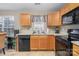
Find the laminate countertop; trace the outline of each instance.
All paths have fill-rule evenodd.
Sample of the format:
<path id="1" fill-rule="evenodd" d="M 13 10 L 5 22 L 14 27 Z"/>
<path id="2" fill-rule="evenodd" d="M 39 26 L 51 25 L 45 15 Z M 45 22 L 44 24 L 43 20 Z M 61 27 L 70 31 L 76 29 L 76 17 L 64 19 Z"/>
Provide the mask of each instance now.
<path id="1" fill-rule="evenodd" d="M 71 41 L 72 43 L 79 46 L 79 41 Z"/>
<path id="2" fill-rule="evenodd" d="M 3 32 L 0 32 L 0 35 L 5 35 L 7 33 Z"/>
<path id="3" fill-rule="evenodd" d="M 24 34 L 20 33 L 16 35 L 53 35 L 57 36 L 68 35 L 68 33 L 55 33 L 43 34 Z"/>

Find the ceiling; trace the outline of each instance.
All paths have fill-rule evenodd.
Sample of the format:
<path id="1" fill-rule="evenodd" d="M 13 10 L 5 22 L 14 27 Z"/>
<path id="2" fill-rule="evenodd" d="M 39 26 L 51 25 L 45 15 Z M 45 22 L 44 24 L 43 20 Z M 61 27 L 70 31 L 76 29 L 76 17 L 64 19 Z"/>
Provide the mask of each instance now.
<path id="1" fill-rule="evenodd" d="M 35 5 L 35 3 L 0 3 L 0 12 L 9 11 L 23 12 L 27 12 L 33 14 L 46 14 L 52 11 L 53 12 L 57 10 L 58 10 L 66 4 L 62 3 L 40 3 L 40 5 Z"/>

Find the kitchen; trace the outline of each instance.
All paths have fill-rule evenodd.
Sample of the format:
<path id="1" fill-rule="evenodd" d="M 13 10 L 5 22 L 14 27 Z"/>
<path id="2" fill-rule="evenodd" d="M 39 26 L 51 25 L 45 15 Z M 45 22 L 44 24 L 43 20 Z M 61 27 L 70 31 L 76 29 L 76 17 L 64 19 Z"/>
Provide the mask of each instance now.
<path id="1" fill-rule="evenodd" d="M 7 55 L 7 50 L 10 51 L 8 50 L 13 50 L 17 53 L 14 54 L 16 54 L 20 52 L 27 53 L 28 51 L 28 53 L 32 51 L 34 51 L 33 53 L 39 52 L 37 53 L 44 52 L 46 54 L 45 52 L 49 52 L 54 52 L 54 55 L 53 53 L 52 55 L 57 56 L 79 56 L 79 52 L 78 54 L 79 48 L 78 50 L 79 46 L 78 36 L 79 34 L 79 22 L 78 18 L 79 12 L 78 13 L 79 5 L 78 3 L 28 3 L 20 4 L 22 3 L 18 4 L 15 3 L 11 4 L 7 4 L 3 3 L 5 4 L 0 4 L 0 5 L 4 7 L 2 9 L 0 6 L 0 12 L 1 10 L 0 14 L 1 20 L 4 19 L 2 20 L 4 21 L 0 21 L 1 25 L 3 22 L 2 30 L 0 31 L 2 36 L 2 32 L 4 35 L 4 37 L 1 36 L 2 39 L 0 39 L 1 40 L 0 45 L 0 50 L 3 50 L 3 53 L 5 49 L 5 55 Z M 15 46 L 13 46 L 13 42 L 9 41 L 10 40 L 15 41 Z M 5 21 L 3 20 L 7 20 L 7 19 L 11 20 L 12 18 L 13 22 L 12 21 L 8 22 L 10 21 Z M 9 42 L 6 44 L 4 44 L 5 42 L 5 40 Z M 5 28 L 8 28 L 8 30 L 5 30 Z M 10 8 L 8 7 L 12 7 L 13 5 L 13 8 Z M 8 53 L 12 53 L 10 52 L 12 51 L 8 52 Z M 8 26 L 11 25 L 12 27 Z M 4 25 L 8 24 L 7 25 L 7 26 Z M 73 37 L 74 39 L 71 38 Z M 10 28 L 10 32 L 9 30 Z M 50 53 L 50 55 L 52 54 Z M 12 24 L 9 24 L 10 23 Z"/>

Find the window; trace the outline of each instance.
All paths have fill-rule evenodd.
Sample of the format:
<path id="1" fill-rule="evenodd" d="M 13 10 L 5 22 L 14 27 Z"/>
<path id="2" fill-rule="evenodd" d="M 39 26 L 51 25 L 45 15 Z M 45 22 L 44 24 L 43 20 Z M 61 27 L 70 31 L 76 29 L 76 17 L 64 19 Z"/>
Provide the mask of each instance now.
<path id="1" fill-rule="evenodd" d="M 47 18 L 46 17 L 48 16 L 34 16 L 33 15 L 32 20 L 33 31 L 37 33 L 39 32 L 40 34 L 48 32 L 47 31 L 47 24 L 46 26 L 47 22 Z"/>
<path id="2" fill-rule="evenodd" d="M 0 16 L 0 31 L 2 31 L 7 32 L 8 36 L 14 36 L 14 16 Z"/>
<path id="3" fill-rule="evenodd" d="M 3 24 L 3 17 L 0 17 L 0 32 L 2 32 Z"/>

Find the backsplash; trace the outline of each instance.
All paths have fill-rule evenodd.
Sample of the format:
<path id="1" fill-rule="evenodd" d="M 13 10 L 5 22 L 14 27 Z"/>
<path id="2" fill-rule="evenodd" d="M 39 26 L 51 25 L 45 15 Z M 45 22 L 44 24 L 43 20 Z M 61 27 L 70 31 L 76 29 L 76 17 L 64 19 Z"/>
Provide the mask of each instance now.
<path id="1" fill-rule="evenodd" d="M 25 27 L 23 27 L 20 29 L 20 33 L 23 34 L 32 34 L 32 26 L 31 28 Z"/>
<path id="2" fill-rule="evenodd" d="M 67 32 L 68 29 L 79 29 L 79 24 L 75 24 L 71 25 L 66 25 L 61 27 L 61 32 Z"/>
<path id="3" fill-rule="evenodd" d="M 70 29 L 79 29 L 79 24 L 75 24 L 77 25 L 65 25 L 61 27 L 60 32 L 61 33 L 67 33 L 67 30 Z M 32 26 L 31 28 L 24 27 L 23 26 L 21 30 L 20 28 L 20 33 L 25 34 L 32 34 L 33 30 Z M 54 28 L 47 28 L 47 32 L 50 34 L 55 33 L 55 32 Z"/>
<path id="4" fill-rule="evenodd" d="M 65 25 L 61 26 L 60 33 L 67 33 L 67 30 L 70 29 L 79 29 L 79 24 L 74 24 L 72 25 Z M 55 32 L 54 28 L 49 28 L 48 30 L 50 34 L 52 33 L 56 33 Z"/>

